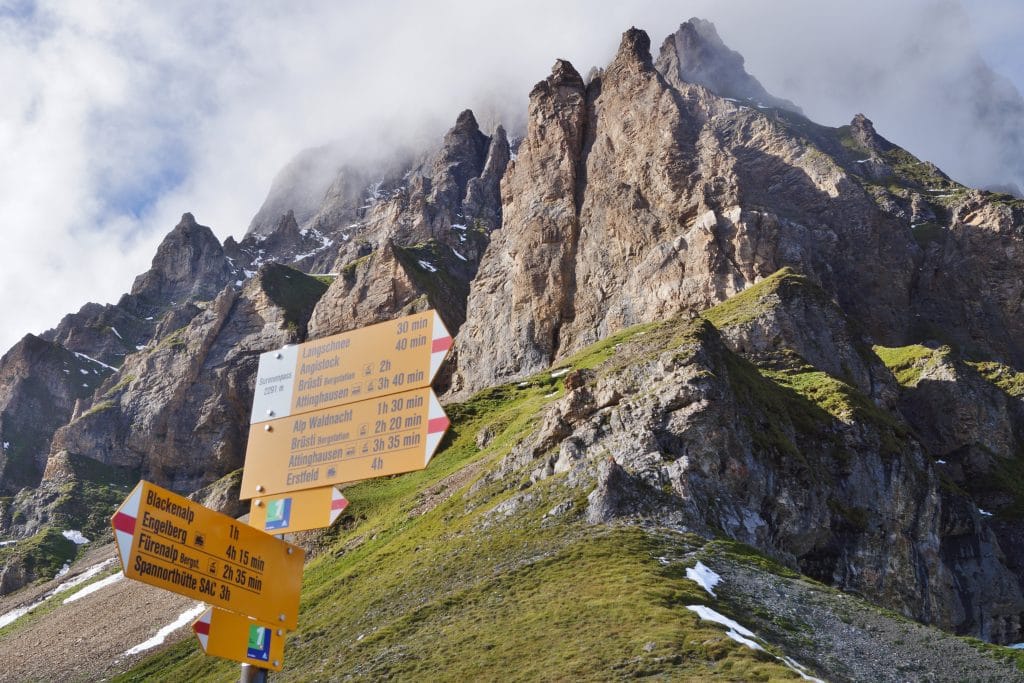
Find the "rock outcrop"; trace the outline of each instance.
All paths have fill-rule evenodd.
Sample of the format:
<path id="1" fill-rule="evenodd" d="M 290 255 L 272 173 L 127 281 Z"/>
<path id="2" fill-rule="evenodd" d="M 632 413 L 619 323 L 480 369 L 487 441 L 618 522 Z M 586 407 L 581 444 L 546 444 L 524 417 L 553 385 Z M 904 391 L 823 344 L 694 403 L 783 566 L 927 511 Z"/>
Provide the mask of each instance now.
<path id="1" fill-rule="evenodd" d="M 33 335 L 27 335 L 0 358 L 0 492 L 11 496 L 22 488 L 38 485 L 42 477 L 54 432 L 69 420 L 78 401 L 85 399 L 111 375 L 113 369 L 103 364 L 70 352 L 58 344 L 46 341 Z"/>
<path id="2" fill-rule="evenodd" d="M 998 642 L 1016 642 L 1022 633 L 1019 615 L 1024 603 L 1015 551 L 991 515 L 962 489 L 948 483 L 948 465 L 935 459 L 932 434 L 919 441 L 898 412 L 880 408 L 853 383 L 862 372 L 844 372 L 845 380 L 824 370 L 855 356 L 872 373 L 887 373 L 879 357 L 843 334 L 845 323 L 821 333 L 818 343 L 808 344 L 806 331 L 783 324 L 798 310 L 804 319 L 844 322 L 841 312 L 804 278 L 784 273 L 743 299 L 709 311 L 706 319 L 668 321 L 618 344 L 611 360 L 592 371 L 566 374 L 565 396 L 551 405 L 535 433 L 517 446 L 483 483 L 505 481 L 510 488 L 554 477 L 570 490 L 592 481 L 586 516 L 591 523 L 626 521 L 667 525 L 707 535 L 722 534 L 751 545 L 820 581 L 843 588 L 919 620 Z M 828 348 L 838 353 L 818 367 L 801 356 Z M 749 360 L 728 347 L 726 339 L 742 345 Z M 1007 501 L 993 514 L 1017 514 Z M 932 429 L 918 419 L 912 427 Z"/>

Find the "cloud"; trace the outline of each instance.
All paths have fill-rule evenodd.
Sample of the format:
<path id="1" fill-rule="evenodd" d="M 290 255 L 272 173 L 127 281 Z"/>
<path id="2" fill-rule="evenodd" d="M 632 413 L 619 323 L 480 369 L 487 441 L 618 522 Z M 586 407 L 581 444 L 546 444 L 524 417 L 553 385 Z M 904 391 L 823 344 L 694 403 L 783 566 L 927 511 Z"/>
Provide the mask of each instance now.
<path id="1" fill-rule="evenodd" d="M 0 1 L 0 81 L 6 85 L 0 109 L 0 233 L 4 266 L 0 270 L 0 347 L 6 348 L 27 331 L 41 332 L 88 300 L 113 302 L 149 264 L 158 242 L 187 210 L 222 237 L 242 234 L 260 205 L 276 172 L 301 149 L 334 140 L 355 157 L 439 136 L 462 108 L 473 107 L 483 124 L 523 121 L 529 88 L 547 74 L 556 56 L 570 59 L 581 72 L 610 61 L 623 30 L 634 24 L 649 31 L 655 44 L 693 14 L 714 20 L 724 40 L 747 57 L 748 68 L 773 93 L 793 100 L 819 121 L 837 126 L 863 110 L 888 137 L 972 183 L 1010 175 L 991 140 L 969 134 L 978 119 L 968 87 L 950 88 L 945 73 L 968 79 L 963 64 L 973 48 L 969 35 L 947 7 L 932 21 L 938 0 L 889 3 L 878 0 L 839 4 L 806 0 L 597 3 L 580 0 L 556 3 L 527 0 L 511 6 L 467 0 L 436 2 L 240 2 L 187 0 L 171 3 Z M 1020 75 L 1019 20 L 1010 24 L 995 17 L 1018 18 L 1012 0 L 998 0 L 971 15 L 993 62 Z"/>

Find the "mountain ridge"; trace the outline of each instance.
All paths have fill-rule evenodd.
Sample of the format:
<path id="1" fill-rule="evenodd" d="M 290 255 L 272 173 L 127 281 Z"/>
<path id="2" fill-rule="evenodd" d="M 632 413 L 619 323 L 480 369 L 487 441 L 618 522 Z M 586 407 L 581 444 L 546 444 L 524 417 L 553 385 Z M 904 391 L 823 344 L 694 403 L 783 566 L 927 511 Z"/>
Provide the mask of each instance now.
<path id="1" fill-rule="evenodd" d="M 1004 644 L 1024 640 L 1022 528 L 1024 417 L 1021 401 L 1024 204 L 1011 198 L 970 190 L 881 136 L 862 114 L 840 129 L 820 126 L 763 90 L 710 25 L 692 19 L 664 41 L 656 59 L 647 33 L 631 27 L 610 63 L 586 79 L 561 59 L 530 93 L 526 135 L 512 144 L 501 125 L 488 136 L 466 109 L 434 150 L 370 170 L 329 164 L 332 182 L 308 187 L 318 152 L 305 152 L 279 176 L 243 240 L 223 243 L 186 213 L 158 250 L 151 267 L 115 306 L 87 305 L 40 338 L 28 337 L 0 360 L 0 485 L 0 536 L 37 542 L 82 516 L 79 499 L 105 482 L 143 477 L 186 493 L 213 486 L 207 500 L 238 512 L 231 495 L 243 457 L 258 354 L 430 307 L 437 310 L 457 340 L 438 382 L 455 422 L 438 460 L 448 484 L 422 473 L 378 484 L 401 491 L 399 509 L 364 527 L 368 508 L 308 542 L 327 552 L 309 572 L 327 572 L 326 585 L 343 585 L 361 571 L 328 559 L 356 555 L 376 566 L 397 551 L 359 551 L 379 534 L 407 551 L 406 520 L 427 520 L 432 545 L 454 540 L 443 524 L 460 525 L 460 543 L 508 556 L 504 565 L 443 560 L 470 585 L 479 586 L 478 569 L 500 578 L 530 571 L 535 561 L 477 538 L 499 527 L 526 546 L 550 542 L 549 525 L 594 542 L 623 530 L 631 548 L 678 543 L 689 561 L 709 543 L 736 542 L 775 562 L 769 575 L 793 573 L 950 632 Z M 416 622 L 370 597 L 366 607 L 388 619 L 387 635 L 369 636 L 379 655 L 357 672 L 411 671 L 386 645 L 392 635 L 406 649 Z M 831 661 L 820 647 L 803 649 L 769 628 L 806 664 L 841 679 L 861 675 L 848 658 Z M 35 580 L 22 555 L 0 549 L 5 594 Z M 460 591 L 419 566 L 416 575 L 434 587 L 426 613 L 462 619 L 442 606 Z M 27 439 L 8 425 L 28 423 L 27 410 L 41 410 L 54 418 Z M 604 553 L 582 543 L 550 551 L 570 559 Z M 770 656 L 735 664 L 778 675 Z M 298 634 L 298 652 L 320 652 L 309 629 Z M 685 666 L 654 640 L 658 666 Z M 338 625 L 325 608 L 314 608 L 316 628 Z M 435 496 L 410 497 L 415 482 L 430 484 Z M 695 618 L 676 610 L 673 623 L 695 627 Z"/>

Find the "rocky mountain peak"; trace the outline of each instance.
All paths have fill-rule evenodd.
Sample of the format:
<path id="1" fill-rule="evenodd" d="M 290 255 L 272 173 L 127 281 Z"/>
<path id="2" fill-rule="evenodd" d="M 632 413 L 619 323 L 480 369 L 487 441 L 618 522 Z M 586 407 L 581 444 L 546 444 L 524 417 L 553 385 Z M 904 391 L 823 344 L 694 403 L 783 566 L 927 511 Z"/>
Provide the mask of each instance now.
<path id="1" fill-rule="evenodd" d="M 479 132 L 479 125 L 472 110 L 470 109 L 464 109 L 458 116 L 452 132 L 456 130 L 464 130 L 472 132 Z"/>
<path id="2" fill-rule="evenodd" d="M 877 133 L 873 125 L 873 122 L 862 113 L 858 113 L 851 121 L 851 133 L 855 140 L 868 149 L 877 154 L 893 149 L 894 145 Z"/>
<path id="3" fill-rule="evenodd" d="M 536 84 L 530 95 L 531 101 L 538 95 L 539 91 L 550 92 L 560 88 L 578 89 L 582 91 L 585 87 L 583 80 L 579 73 L 569 61 L 562 59 L 557 59 L 553 65 L 550 77 Z"/>
<path id="4" fill-rule="evenodd" d="M 651 43 L 648 35 L 645 31 L 632 27 L 623 33 L 619 49 L 610 67 L 611 68 L 621 64 L 632 64 L 637 65 L 641 68 L 652 68 L 653 66 L 650 50 Z"/>
<path id="5" fill-rule="evenodd" d="M 164 304 L 170 301 L 181 301 L 188 298 L 211 299 L 231 280 L 232 272 L 222 246 L 209 227 L 198 224 L 191 213 L 185 213 L 179 223 L 164 239 L 158 248 L 150 270 L 136 278 L 130 293 L 147 303 Z"/>
<path id="6" fill-rule="evenodd" d="M 721 96 L 742 99 L 748 99 L 767 105 L 802 113 L 799 107 L 790 101 L 776 97 L 767 92 L 760 82 L 746 71 L 744 56 L 725 45 L 712 22 L 697 18 L 682 23 L 677 31 L 666 39 L 663 54 L 666 46 L 675 50 L 678 74 L 684 81 L 701 85 Z"/>

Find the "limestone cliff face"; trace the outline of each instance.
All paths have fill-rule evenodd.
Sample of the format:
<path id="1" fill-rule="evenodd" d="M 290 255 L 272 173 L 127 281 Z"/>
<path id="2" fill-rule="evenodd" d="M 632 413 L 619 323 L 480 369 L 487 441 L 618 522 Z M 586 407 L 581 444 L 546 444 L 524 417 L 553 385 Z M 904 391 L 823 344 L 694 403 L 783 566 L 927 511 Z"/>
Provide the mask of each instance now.
<path id="1" fill-rule="evenodd" d="M 492 240 L 470 292 L 467 322 L 459 338 L 466 340 L 465 364 L 479 363 L 496 377 L 524 374 L 548 364 L 560 346 L 558 334 L 565 321 L 572 315 L 571 300 L 575 288 L 573 266 L 578 235 L 577 191 L 580 180 L 578 161 L 583 149 L 587 110 L 586 91 L 582 78 L 568 62 L 559 60 L 548 79 L 537 84 L 530 96 L 529 131 L 502 183 L 504 221 L 502 229 L 492 235 Z"/>

